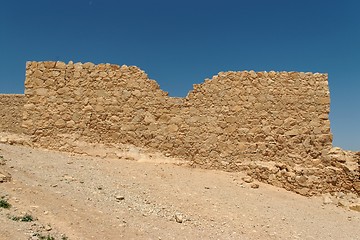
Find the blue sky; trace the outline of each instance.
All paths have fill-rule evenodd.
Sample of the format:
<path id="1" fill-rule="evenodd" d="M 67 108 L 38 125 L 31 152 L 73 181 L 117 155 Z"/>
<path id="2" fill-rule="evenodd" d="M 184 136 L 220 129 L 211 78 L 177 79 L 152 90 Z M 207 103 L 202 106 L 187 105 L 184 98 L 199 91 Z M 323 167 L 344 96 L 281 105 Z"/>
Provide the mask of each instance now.
<path id="1" fill-rule="evenodd" d="M 0 2 L 0 93 L 24 93 L 25 62 L 29 60 L 41 61 L 48 60 L 73 61 L 135 65 L 146 71 L 150 78 L 157 80 L 163 90 L 168 91 L 171 96 L 185 96 L 195 83 L 200 83 L 221 71 L 233 70 L 325 72 L 329 74 L 329 82 L 331 94 L 331 128 L 334 135 L 334 145 L 353 150 L 360 150 L 360 78 L 360 0 L 327 1 L 307 0 L 298 1 L 284 0 L 236 0 L 208 1 L 184 0 L 179 1 L 161 0 L 146 1 L 98 0 L 67 0 L 59 1 L 43 0 L 25 1 L 14 0 Z"/>

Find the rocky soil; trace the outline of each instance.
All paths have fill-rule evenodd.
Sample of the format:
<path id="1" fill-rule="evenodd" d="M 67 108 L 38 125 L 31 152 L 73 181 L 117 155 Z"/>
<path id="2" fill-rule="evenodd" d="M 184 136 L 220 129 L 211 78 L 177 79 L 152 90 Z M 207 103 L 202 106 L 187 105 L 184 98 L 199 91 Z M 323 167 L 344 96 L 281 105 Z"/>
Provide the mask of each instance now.
<path id="1" fill-rule="evenodd" d="M 360 201 L 355 195 L 340 193 L 309 198 L 272 186 L 257 182 L 242 173 L 231 173 L 190 168 L 186 162 L 168 157 L 162 157 L 149 153 L 136 156 L 129 154 L 129 148 L 124 148 L 124 157 L 120 159 L 105 157 L 92 157 L 31 148 L 0 143 L 0 201 L 11 204 L 10 208 L 0 207 L 0 239 L 8 240 L 17 239 L 176 239 L 360 239 Z"/>

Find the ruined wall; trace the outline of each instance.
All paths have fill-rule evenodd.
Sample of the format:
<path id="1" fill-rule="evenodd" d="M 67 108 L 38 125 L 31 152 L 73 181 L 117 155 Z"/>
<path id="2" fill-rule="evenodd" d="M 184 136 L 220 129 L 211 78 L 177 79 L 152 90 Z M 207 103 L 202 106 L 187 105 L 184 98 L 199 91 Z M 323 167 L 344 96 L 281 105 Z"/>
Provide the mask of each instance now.
<path id="1" fill-rule="evenodd" d="M 139 146 L 152 148 L 190 159 L 198 164 L 214 167 L 236 168 L 238 162 L 259 160 L 266 161 L 275 158 L 285 162 L 303 162 L 318 158 L 323 150 L 330 149 L 332 140 L 328 117 L 330 100 L 326 74 L 274 72 L 223 72 L 200 85 L 196 85 L 186 98 L 172 98 L 160 89 L 156 82 L 148 79 L 147 75 L 136 67 L 119 66 L 107 64 L 96 65 L 89 63 L 65 64 L 61 62 L 31 62 L 27 64 L 26 79 L 26 92 L 27 102 L 25 106 L 24 125 L 28 133 L 34 134 L 35 140 L 44 144 L 58 148 L 68 148 L 65 142 L 58 141 L 58 137 L 64 134 L 77 134 L 82 141 L 101 142 L 129 143 Z"/>
<path id="2" fill-rule="evenodd" d="M 20 94 L 0 94 L 0 132 L 5 132 L 22 133 L 22 128 L 21 126 L 23 110 L 23 106 L 25 102 L 25 96 Z"/>
<path id="3" fill-rule="evenodd" d="M 266 182 L 305 194 L 336 189 L 345 190 L 352 189 L 351 182 L 358 175 L 353 175 L 349 178 L 342 170 L 334 169 L 328 162 L 326 155 L 332 146 L 332 137 L 328 118 L 330 103 L 327 75 L 316 73 L 280 72 L 222 72 L 200 85 L 196 85 L 186 98 L 172 98 L 162 91 L 155 81 L 148 79 L 147 75 L 137 67 L 120 66 L 107 64 L 48 62 L 28 62 L 26 69 L 26 103 L 24 107 L 23 126 L 27 133 L 32 135 L 34 144 L 43 147 L 76 152 L 75 141 L 98 143 L 125 143 L 156 150 L 190 160 L 193 164 L 207 168 L 222 169 L 230 171 L 245 170 L 249 175 Z M 337 180 L 326 178 L 332 174 L 337 174 Z M 340 184 L 345 181 L 348 185 Z"/>

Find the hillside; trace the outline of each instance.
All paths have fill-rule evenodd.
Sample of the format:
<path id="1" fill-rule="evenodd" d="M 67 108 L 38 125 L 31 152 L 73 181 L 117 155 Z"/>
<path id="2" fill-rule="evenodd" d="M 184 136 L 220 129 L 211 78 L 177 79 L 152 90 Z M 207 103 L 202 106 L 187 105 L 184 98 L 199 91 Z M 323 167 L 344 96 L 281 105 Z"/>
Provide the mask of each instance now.
<path id="1" fill-rule="evenodd" d="M 348 205 L 360 203 L 353 195 L 337 194 L 337 196 L 321 196 L 309 198 L 272 186 L 253 181 L 241 173 L 232 173 L 192 168 L 180 160 L 144 153 L 132 155 L 125 151 L 122 159 L 102 157 L 94 157 L 37 149 L 21 146 L 0 144 L 0 154 L 5 165 L 1 165 L 1 171 L 11 174 L 11 181 L 0 183 L 0 195 L 13 206 L 8 209 L 0 208 L 0 238 L 5 240 L 18 239 L 43 239 L 48 236 L 57 239 L 360 239 L 360 215 L 358 211 L 349 210 Z M 27 213 L 35 220 L 31 222 L 13 221 L 14 217 L 22 217 Z"/>

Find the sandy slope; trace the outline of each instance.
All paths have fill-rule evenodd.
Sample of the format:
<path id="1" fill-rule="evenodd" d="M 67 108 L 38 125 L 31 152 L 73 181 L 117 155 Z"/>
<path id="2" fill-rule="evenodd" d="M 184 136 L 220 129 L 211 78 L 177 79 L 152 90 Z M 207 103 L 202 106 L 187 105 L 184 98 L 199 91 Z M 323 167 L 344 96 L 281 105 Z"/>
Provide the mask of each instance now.
<path id="1" fill-rule="evenodd" d="M 0 209 L 0 239 L 39 239 L 36 234 L 53 236 L 57 239 L 83 239 L 360 239 L 360 212 L 350 211 L 332 204 L 324 205 L 321 197 L 308 198 L 271 186 L 259 183 L 259 189 L 250 188 L 251 183 L 246 183 L 242 180 L 243 174 L 203 170 L 163 163 L 149 157 L 146 161 L 105 159 L 34 149 L 26 147 L 0 144 L 0 153 L 6 161 L 6 167 L 12 176 L 12 182 L 0 183 L 0 197 L 4 195 L 13 206 L 11 209 Z M 12 221 L 9 216 L 18 216 L 27 213 L 38 219 L 32 223 Z"/>

